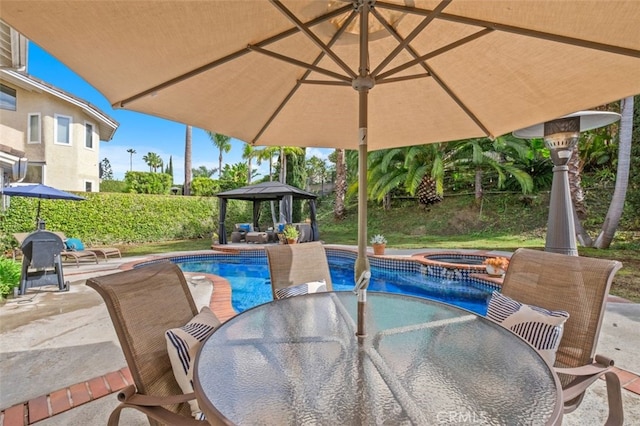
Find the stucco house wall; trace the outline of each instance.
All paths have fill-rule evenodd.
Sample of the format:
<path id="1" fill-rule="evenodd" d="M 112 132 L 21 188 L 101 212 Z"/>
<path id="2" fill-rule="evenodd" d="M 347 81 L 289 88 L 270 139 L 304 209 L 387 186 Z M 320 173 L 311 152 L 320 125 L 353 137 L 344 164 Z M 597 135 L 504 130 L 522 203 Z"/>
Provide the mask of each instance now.
<path id="1" fill-rule="evenodd" d="M 68 191 L 99 191 L 100 141 L 107 141 L 111 139 L 118 125 L 115 121 L 88 103 L 26 74 L 16 71 L 0 70 L 0 85 L 16 90 L 16 110 L 0 109 L 0 144 L 24 152 L 30 166 L 24 183 L 41 183 Z M 70 121 L 69 143 L 60 143 L 56 137 L 58 119 Z M 40 137 L 31 137 L 29 130 L 30 116 L 37 116 L 40 123 Z M 40 177 L 39 168 L 33 166 L 42 166 Z"/>

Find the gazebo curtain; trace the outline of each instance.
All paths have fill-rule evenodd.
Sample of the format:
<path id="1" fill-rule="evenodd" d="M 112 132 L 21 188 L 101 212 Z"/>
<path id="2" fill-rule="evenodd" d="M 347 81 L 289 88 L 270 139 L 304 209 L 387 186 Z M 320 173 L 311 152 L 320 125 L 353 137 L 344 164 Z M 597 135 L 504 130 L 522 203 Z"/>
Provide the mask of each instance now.
<path id="1" fill-rule="evenodd" d="M 309 199 L 310 217 L 312 233 L 312 237 L 313 241 L 318 241 L 319 239 L 319 230 L 316 217 L 317 212 L 316 211 L 316 204 L 314 199 Z"/>
<path id="2" fill-rule="evenodd" d="M 227 205 L 227 200 L 223 198 L 220 198 L 219 211 L 219 244 L 227 244 L 227 240 L 225 226 L 226 209 Z"/>
<path id="3" fill-rule="evenodd" d="M 254 200 L 253 203 L 253 223 L 254 229 L 258 229 L 259 225 L 260 214 L 261 200 Z"/>

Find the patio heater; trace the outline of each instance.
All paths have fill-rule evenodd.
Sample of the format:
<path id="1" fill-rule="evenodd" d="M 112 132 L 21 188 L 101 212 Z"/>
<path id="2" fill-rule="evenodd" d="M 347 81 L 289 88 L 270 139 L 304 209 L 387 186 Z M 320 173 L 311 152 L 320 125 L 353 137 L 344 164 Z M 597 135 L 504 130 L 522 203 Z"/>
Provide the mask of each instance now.
<path id="1" fill-rule="evenodd" d="M 574 211 L 571 198 L 568 175 L 568 163 L 574 148 L 578 142 L 580 132 L 606 126 L 620 119 L 620 115 L 612 112 L 598 111 L 580 111 L 551 121 L 514 131 L 513 135 L 517 137 L 527 139 L 543 137 L 546 147 L 550 150 L 551 158 L 554 164 L 545 247 L 545 251 L 574 256 L 578 256 L 574 217 Z"/>

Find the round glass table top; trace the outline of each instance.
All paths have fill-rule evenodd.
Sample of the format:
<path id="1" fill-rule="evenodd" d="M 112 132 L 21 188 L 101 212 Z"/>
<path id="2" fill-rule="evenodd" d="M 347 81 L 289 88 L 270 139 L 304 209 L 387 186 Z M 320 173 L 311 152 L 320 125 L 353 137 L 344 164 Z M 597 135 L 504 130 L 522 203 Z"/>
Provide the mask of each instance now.
<path id="1" fill-rule="evenodd" d="M 195 363 L 194 384 L 200 406 L 212 423 L 220 422 L 244 425 L 298 425 L 311 424 L 334 425 L 425 425 L 449 423 L 488 424 L 555 424 L 561 421 L 562 404 L 557 376 L 531 346 L 499 325 L 468 311 L 425 299 L 386 293 L 369 293 L 365 313 L 367 335 L 359 338 L 355 335 L 357 302 L 352 292 L 327 292 L 289 298 L 257 306 L 227 321 L 204 342 Z"/>

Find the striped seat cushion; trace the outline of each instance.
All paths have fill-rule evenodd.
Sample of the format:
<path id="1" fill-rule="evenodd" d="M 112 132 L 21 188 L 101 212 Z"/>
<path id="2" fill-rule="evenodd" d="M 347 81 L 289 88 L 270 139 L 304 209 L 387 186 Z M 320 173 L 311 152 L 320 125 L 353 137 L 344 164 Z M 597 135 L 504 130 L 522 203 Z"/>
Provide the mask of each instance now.
<path id="1" fill-rule="evenodd" d="M 325 280 L 321 280 L 284 288 L 277 289 L 275 290 L 276 298 L 281 299 L 301 295 L 312 293 L 327 291 L 326 284 Z"/>
<path id="2" fill-rule="evenodd" d="M 569 317 L 568 311 L 551 311 L 535 306 L 521 303 L 494 290 L 488 305 L 487 317 L 518 335 L 528 342 L 553 366 L 555 360 L 556 352 L 559 346 L 562 336 L 564 324 Z"/>
<path id="3" fill-rule="evenodd" d="M 168 352 L 175 378 L 184 393 L 189 393 L 194 391 L 193 386 L 193 366 L 196 354 L 202 343 L 220 324 L 220 322 L 213 312 L 206 305 L 195 317 L 182 327 L 170 329 L 165 332 Z M 189 403 L 191 407 L 191 413 L 198 420 L 206 420 L 198 405 L 196 400 L 191 400 Z"/>

